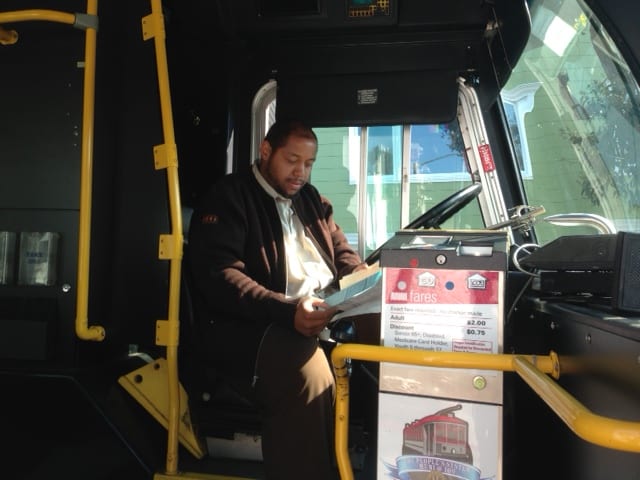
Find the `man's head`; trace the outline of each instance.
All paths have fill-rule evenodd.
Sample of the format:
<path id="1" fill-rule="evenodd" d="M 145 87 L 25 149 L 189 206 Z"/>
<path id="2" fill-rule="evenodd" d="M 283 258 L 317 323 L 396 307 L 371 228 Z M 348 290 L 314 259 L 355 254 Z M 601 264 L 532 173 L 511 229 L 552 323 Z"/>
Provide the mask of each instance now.
<path id="1" fill-rule="evenodd" d="M 259 170 L 267 182 L 277 191 L 285 197 L 290 197 L 296 194 L 310 178 L 311 170 L 316 158 L 317 150 L 317 137 L 311 128 L 298 120 L 277 122 L 273 124 L 260 146 L 260 155 Z"/>

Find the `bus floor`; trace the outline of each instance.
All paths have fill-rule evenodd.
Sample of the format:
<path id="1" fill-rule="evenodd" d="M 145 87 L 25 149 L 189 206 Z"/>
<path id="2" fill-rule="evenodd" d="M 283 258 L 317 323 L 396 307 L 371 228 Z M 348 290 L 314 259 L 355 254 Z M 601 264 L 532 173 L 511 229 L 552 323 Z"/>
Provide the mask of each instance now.
<path id="1" fill-rule="evenodd" d="M 117 384 L 117 378 L 129 368 L 104 371 L 43 371 L 6 369 L 0 368 L 0 409 L 5 440 L 2 451 L 3 469 L 2 478 L 21 480 L 63 479 L 68 480 L 152 480 L 155 474 L 165 472 L 167 430 L 157 422 Z M 209 455 L 201 459 L 196 458 L 180 445 L 178 467 L 180 471 L 260 480 L 264 478 L 261 461 L 215 458 Z M 370 441 L 371 436 L 363 426 L 365 389 L 357 387 L 353 389 L 353 411 L 350 438 L 354 475 L 357 480 L 369 480 L 376 477 L 366 471 L 366 458 L 376 451 Z"/>

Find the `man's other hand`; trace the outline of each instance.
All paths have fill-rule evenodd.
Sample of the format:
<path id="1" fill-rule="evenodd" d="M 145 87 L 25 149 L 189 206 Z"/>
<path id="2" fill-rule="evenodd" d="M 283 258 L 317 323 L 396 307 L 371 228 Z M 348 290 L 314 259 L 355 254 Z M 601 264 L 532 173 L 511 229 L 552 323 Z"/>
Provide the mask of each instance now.
<path id="1" fill-rule="evenodd" d="M 322 300 L 316 297 L 307 296 L 303 298 L 298 302 L 294 320 L 294 328 L 303 335 L 308 336 L 312 336 L 317 335 L 322 332 L 332 318 L 337 312 L 337 308 L 329 306 Z"/>

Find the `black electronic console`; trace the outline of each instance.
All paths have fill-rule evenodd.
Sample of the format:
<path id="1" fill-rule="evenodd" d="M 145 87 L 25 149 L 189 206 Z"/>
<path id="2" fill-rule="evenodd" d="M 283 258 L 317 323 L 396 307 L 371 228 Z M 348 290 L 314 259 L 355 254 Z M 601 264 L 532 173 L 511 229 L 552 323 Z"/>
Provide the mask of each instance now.
<path id="1" fill-rule="evenodd" d="M 611 307 L 620 311 L 640 312 L 640 233 L 619 232 L 615 234 L 562 236 L 544 245 L 519 261 L 520 265 L 526 268 L 537 270 L 540 275 L 539 291 L 560 294 L 588 294 L 599 297 L 611 298 Z"/>

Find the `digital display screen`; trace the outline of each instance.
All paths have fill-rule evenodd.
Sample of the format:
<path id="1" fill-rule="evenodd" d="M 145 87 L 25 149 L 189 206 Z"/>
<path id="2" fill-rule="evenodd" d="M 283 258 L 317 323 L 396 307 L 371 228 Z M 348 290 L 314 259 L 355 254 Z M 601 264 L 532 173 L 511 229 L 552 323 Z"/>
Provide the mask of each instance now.
<path id="1" fill-rule="evenodd" d="M 391 0 L 347 0 L 347 18 L 353 18 L 370 17 L 387 16 L 391 16 Z"/>

